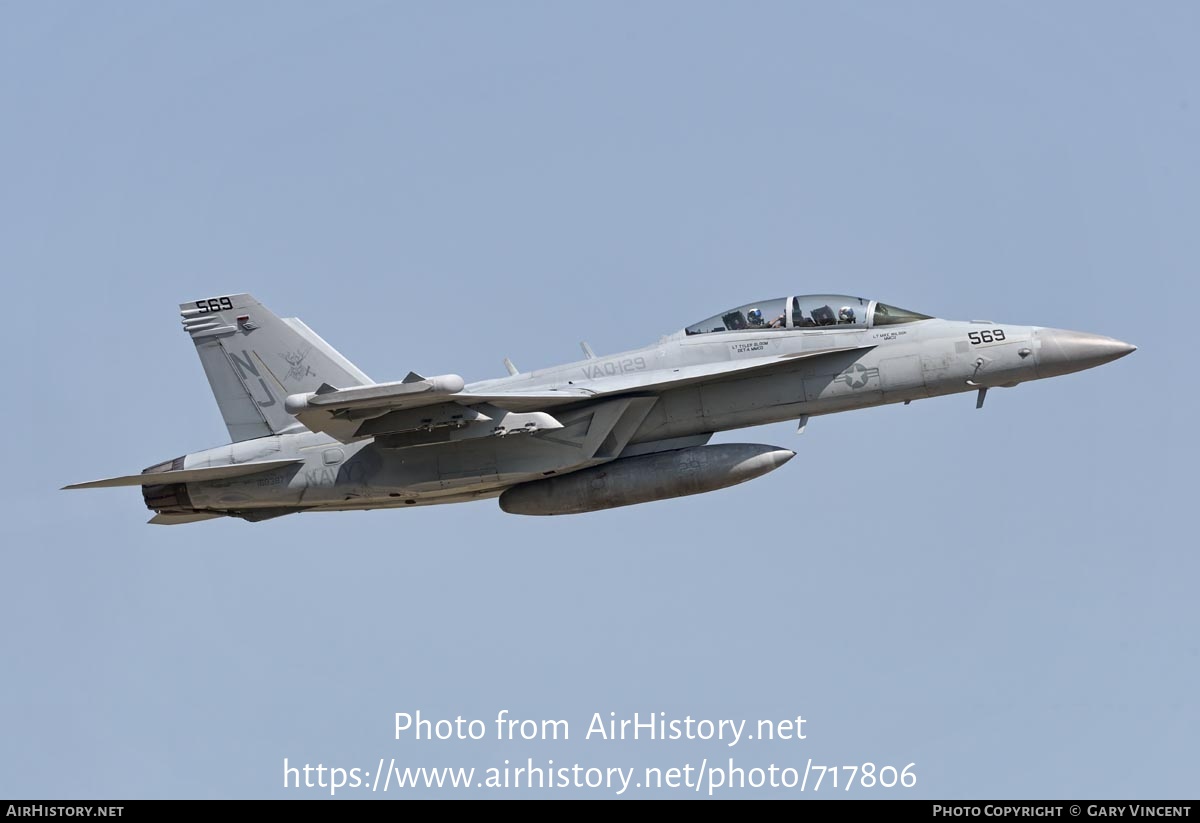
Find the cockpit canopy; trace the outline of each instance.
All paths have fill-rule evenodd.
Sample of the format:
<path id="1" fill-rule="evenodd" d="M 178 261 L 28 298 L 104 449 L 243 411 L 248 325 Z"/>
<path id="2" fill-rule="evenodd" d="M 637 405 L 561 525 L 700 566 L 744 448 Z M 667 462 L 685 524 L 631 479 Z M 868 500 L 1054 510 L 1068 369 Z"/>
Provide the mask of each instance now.
<path id="1" fill-rule="evenodd" d="M 835 327 L 840 329 L 865 328 L 914 322 L 931 318 L 925 315 L 862 298 L 842 295 L 804 295 L 756 302 L 732 309 L 685 328 L 686 335 L 731 331 L 763 331 L 775 329 L 815 329 L 821 327 Z"/>

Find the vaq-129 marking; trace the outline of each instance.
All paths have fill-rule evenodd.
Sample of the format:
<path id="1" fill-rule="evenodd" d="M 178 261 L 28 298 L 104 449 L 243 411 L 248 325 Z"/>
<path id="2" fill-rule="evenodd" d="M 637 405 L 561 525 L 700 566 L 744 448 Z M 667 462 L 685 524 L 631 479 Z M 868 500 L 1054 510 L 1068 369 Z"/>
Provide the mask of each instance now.
<path id="1" fill-rule="evenodd" d="M 154 524 L 180 524 L 227 516 L 257 521 L 297 512 L 392 508 L 496 498 L 505 512 L 533 515 L 580 513 L 717 490 L 758 477 L 786 463 L 795 452 L 771 445 L 707 443 L 715 432 L 796 419 L 801 432 L 812 416 L 962 392 L 974 392 L 980 408 L 989 389 L 1088 369 L 1132 353 L 1134 345 L 1088 333 L 1000 323 L 938 319 L 873 300 L 839 295 L 808 295 L 766 300 L 730 309 L 633 351 L 600 357 L 583 342 L 585 360 L 523 374 L 506 359 L 509 376 L 470 384 L 454 373 L 428 377 L 412 372 L 398 382 L 375 383 L 297 318 L 280 319 L 247 293 L 198 300 L 180 305 L 184 330 L 192 337 L 232 442 L 152 466 L 137 474 L 72 485 L 69 489 L 140 485 Z"/>

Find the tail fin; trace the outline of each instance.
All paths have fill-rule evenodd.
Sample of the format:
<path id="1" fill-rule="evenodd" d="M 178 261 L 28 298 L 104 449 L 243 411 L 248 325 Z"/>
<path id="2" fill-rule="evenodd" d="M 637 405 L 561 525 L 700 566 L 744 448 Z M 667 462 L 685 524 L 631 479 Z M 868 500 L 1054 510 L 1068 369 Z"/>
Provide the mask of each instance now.
<path id="1" fill-rule="evenodd" d="M 247 293 L 205 299 L 179 305 L 184 327 L 193 340 L 233 443 L 303 427 L 284 410 L 284 400 L 290 394 L 314 391 L 324 383 L 339 388 L 370 384 L 370 379 L 297 318 L 278 318 Z"/>

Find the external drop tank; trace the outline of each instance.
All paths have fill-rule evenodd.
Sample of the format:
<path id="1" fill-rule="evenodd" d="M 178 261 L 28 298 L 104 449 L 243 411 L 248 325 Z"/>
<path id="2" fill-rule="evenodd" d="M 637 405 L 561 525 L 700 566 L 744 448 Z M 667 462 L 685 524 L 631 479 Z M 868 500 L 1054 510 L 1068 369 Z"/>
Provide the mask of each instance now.
<path id="1" fill-rule="evenodd" d="M 694 447 L 621 459 L 561 476 L 518 485 L 507 490 L 499 498 L 499 506 L 507 513 L 533 515 L 550 515 L 582 513 L 714 491 L 753 479 L 780 467 L 795 455 L 793 451 L 769 445 L 747 444 L 720 444 Z"/>

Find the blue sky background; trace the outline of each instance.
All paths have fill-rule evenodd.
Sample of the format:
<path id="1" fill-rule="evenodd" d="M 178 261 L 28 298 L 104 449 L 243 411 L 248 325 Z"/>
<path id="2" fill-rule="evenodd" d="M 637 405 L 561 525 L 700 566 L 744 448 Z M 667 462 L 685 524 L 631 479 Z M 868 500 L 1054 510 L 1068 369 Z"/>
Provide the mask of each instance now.
<path id="1" fill-rule="evenodd" d="M 0 227 L 8 374 L 0 610 L 0 796 L 54 798 L 321 797 L 282 787 L 282 761 L 374 769 L 381 756 L 405 765 L 488 766 L 553 759 L 557 765 L 667 767 L 733 757 L 740 767 L 916 763 L 917 785 L 901 796 L 939 798 L 1195 798 L 1199 712 L 1194 374 L 1200 175 L 1200 10 L 1190 3 L 227 3 L 0 3 Z M 735 304 L 808 291 L 858 294 L 942 317 L 1043 325 L 1112 335 L 1140 346 L 1137 354 L 1095 370 L 992 393 L 979 413 L 970 394 L 814 419 L 799 438 L 790 423 L 718 435 L 714 442 L 774 442 L 799 453 L 778 473 L 718 493 L 567 518 L 510 517 L 491 501 L 455 506 L 151 528 L 136 488 L 63 493 L 63 484 L 130 472 L 228 439 L 175 304 L 240 290 L 305 321 L 376 380 L 455 371 L 470 380 L 502 375 L 505 355 L 525 370 L 576 359 L 581 338 L 601 354 L 635 347 Z M 719 719 L 806 717 L 807 740 L 790 742 L 583 741 L 593 712 Z M 568 719 L 572 740 L 534 743 L 394 741 L 394 712 L 490 720 L 503 708 L 514 717 Z M 609 791 L 560 789 L 533 794 L 604 797 Z"/>

